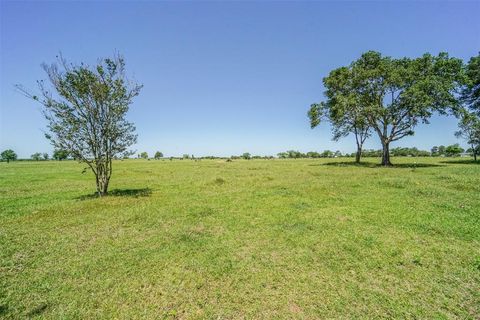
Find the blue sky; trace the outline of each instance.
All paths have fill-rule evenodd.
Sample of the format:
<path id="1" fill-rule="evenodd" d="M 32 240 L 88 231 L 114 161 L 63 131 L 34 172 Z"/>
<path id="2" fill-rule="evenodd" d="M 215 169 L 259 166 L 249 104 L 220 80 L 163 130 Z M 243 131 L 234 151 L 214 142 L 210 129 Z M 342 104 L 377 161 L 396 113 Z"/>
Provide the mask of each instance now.
<path id="1" fill-rule="evenodd" d="M 185 154 L 226 156 L 248 152 L 255 154 L 274 154 L 289 149 L 304 151 L 329 149 L 354 152 L 353 136 L 333 143 L 327 124 L 311 131 L 306 114 L 309 104 L 322 99 L 322 78 L 334 68 L 348 64 L 364 51 L 375 50 L 395 57 L 418 56 L 426 52 L 436 54 L 442 50 L 466 60 L 480 51 L 480 2 L 159 2 L 11 2 L 1 1 L 0 149 L 12 148 L 23 158 L 35 152 L 51 152 L 52 148 L 43 136 L 46 123 L 41 114 L 40 107 L 14 90 L 13 85 L 18 83 L 35 90 L 35 80 L 46 78 L 40 66 L 41 62 L 53 62 L 59 50 L 69 61 L 94 63 L 98 57 L 110 56 L 116 49 L 126 57 L 128 74 L 145 85 L 127 117 L 136 124 L 139 137 L 134 149 L 151 153 L 158 149 L 168 156 Z M 426 150 L 435 145 L 462 142 L 453 136 L 457 123 L 454 118 L 433 117 L 430 125 L 419 125 L 414 136 L 399 141 L 392 146 L 415 146 Z M 367 143 L 367 148 L 380 148 L 374 135 Z"/>

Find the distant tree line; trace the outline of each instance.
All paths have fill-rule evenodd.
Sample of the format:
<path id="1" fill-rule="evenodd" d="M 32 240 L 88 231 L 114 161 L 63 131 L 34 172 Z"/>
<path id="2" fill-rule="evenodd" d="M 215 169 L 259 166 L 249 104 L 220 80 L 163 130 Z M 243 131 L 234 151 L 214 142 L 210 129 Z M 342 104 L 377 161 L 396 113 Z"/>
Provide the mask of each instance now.
<path id="1" fill-rule="evenodd" d="M 442 145 L 432 147 L 430 151 L 424 150 L 420 150 L 415 147 L 399 147 L 390 149 L 390 156 L 399 157 L 455 157 L 464 154 L 472 156 L 480 152 L 479 147 L 475 150 L 472 148 L 464 149 L 458 143 L 446 146 Z M 330 158 L 345 157 L 357 157 L 357 153 L 343 153 L 339 151 L 324 150 L 320 152 L 314 151 L 310 151 L 305 153 L 293 150 L 277 153 L 277 158 L 282 159 Z M 246 160 L 255 159 L 276 159 L 271 155 L 252 155 L 247 152 L 240 155 L 233 155 L 229 157 L 215 156 L 202 156 L 196 157 L 187 153 L 180 157 L 168 157 L 169 160 L 199 160 L 208 159 L 213 160 L 218 159 L 223 160 L 230 159 L 235 160 L 242 159 Z M 69 159 L 73 159 L 66 150 L 54 150 L 51 159 L 59 161 Z M 13 150 L 9 149 L 1 152 L 1 161 L 13 161 L 17 160 L 17 155 Z M 382 157 L 382 149 L 365 149 L 361 151 L 363 157 Z M 43 161 L 50 160 L 49 154 L 37 152 L 31 155 L 30 159 L 36 161 Z M 162 152 L 157 151 L 154 155 L 155 160 L 165 159 Z M 147 152 L 143 152 L 136 156 L 140 159 L 149 159 Z"/>

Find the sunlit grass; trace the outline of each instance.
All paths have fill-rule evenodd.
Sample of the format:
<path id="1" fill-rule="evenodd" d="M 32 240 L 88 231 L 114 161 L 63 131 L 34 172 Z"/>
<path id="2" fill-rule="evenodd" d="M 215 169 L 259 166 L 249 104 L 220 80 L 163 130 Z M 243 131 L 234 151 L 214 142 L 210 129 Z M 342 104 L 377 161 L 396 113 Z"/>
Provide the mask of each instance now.
<path id="1" fill-rule="evenodd" d="M 358 167 L 343 159 L 315 160 L 161 161 L 129 160 L 115 163 L 110 197 L 92 198 L 95 189 L 92 175 L 81 174 L 83 166 L 73 162 L 32 162 L 0 163 L 0 317 L 21 318 L 37 315 L 48 318 L 282 318 L 480 318 L 480 165 L 462 161 L 455 163 L 437 159 L 393 158 L 396 168 L 382 168 L 375 165 L 379 159 L 369 159 Z"/>

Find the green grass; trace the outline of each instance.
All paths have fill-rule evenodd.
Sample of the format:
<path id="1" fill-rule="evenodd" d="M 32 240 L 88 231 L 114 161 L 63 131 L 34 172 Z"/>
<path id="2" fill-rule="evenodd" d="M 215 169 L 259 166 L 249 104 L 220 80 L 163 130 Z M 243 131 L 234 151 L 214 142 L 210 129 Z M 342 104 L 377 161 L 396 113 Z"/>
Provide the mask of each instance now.
<path id="1" fill-rule="evenodd" d="M 436 159 L 393 158 L 396 168 L 382 168 L 375 165 L 378 159 L 367 159 L 368 163 L 360 166 L 344 163 L 345 159 L 331 160 L 173 161 L 120 161 L 115 163 L 111 186 L 112 196 L 94 199 L 94 180 L 90 174 L 81 174 L 83 166 L 73 162 L 32 162 L 0 163 L 0 318 L 42 317 L 47 318 L 178 318 L 187 319 L 210 318 L 445 318 L 480 319 L 480 165 Z"/>

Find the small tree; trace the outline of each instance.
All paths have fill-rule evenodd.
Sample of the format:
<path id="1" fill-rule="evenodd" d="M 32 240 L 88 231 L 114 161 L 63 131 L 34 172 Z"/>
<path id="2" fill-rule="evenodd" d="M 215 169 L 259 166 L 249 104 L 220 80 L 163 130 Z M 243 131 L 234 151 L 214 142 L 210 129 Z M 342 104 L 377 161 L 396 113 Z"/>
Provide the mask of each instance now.
<path id="1" fill-rule="evenodd" d="M 69 154 L 69 152 L 65 150 L 59 149 L 55 149 L 52 156 L 53 159 L 59 161 L 66 160 L 68 158 Z"/>
<path id="2" fill-rule="evenodd" d="M 464 153 L 464 149 L 460 147 L 458 143 L 456 144 L 447 146 L 446 149 L 446 155 L 450 157 L 454 157 L 459 156 L 463 151 Z"/>
<path id="3" fill-rule="evenodd" d="M 38 152 L 36 153 L 35 153 L 31 155 L 31 159 L 35 161 L 38 161 L 42 159 L 42 154 Z"/>
<path id="4" fill-rule="evenodd" d="M 471 147 L 472 153 L 475 161 L 477 161 L 477 151 L 480 146 L 480 119 L 477 114 L 466 111 L 465 110 L 461 116 L 460 115 L 459 130 L 455 134 L 456 138 L 464 138 Z"/>
<path id="5" fill-rule="evenodd" d="M 42 155 L 44 161 L 45 159 L 45 161 L 49 159 L 49 154 L 48 153 L 43 153 Z"/>
<path id="6" fill-rule="evenodd" d="M 7 161 L 7 163 L 8 163 L 17 159 L 17 155 L 13 150 L 9 149 L 7 149 L 2 152 L 0 156 L 3 161 Z"/>
<path id="7" fill-rule="evenodd" d="M 93 67 L 84 64 L 76 65 L 68 63 L 60 56 L 58 63 L 50 65 L 42 64 L 44 69 L 50 81 L 51 89 L 42 81 L 37 82 L 42 95 L 38 96 L 27 92 L 22 86 L 17 86 L 26 96 L 40 102 L 44 107 L 44 114 L 47 120 L 50 133 L 46 135 L 55 148 L 65 150 L 75 159 L 88 165 L 95 176 L 98 196 L 102 196 L 107 194 L 112 171 L 112 161 L 116 155 L 128 153 L 128 148 L 136 142 L 137 137 L 134 132 L 135 128 L 132 123 L 128 122 L 125 118 L 134 97 L 138 95 L 142 86 L 129 81 L 125 75 L 125 63 L 123 58 L 118 55 L 112 58 L 102 59 Z"/>
<path id="8" fill-rule="evenodd" d="M 246 160 L 252 159 L 251 158 L 251 154 L 247 152 L 246 152 L 242 154 L 241 157 L 242 158 Z"/>
<path id="9" fill-rule="evenodd" d="M 445 156 L 446 152 L 446 147 L 442 145 L 441 144 L 438 148 L 438 154 L 441 156 Z"/>
<path id="10" fill-rule="evenodd" d="M 342 67 L 332 71 L 328 76 L 323 79 L 324 85 L 326 88 L 325 95 L 328 101 L 317 104 L 312 104 L 308 113 L 310 124 L 312 129 L 319 125 L 323 118 L 328 119 L 332 127 L 333 140 L 337 141 L 341 138 L 353 133 L 356 143 L 357 148 L 356 157 L 356 162 L 360 163 L 364 143 L 370 135 L 370 126 L 364 111 L 365 109 L 364 102 L 360 93 L 357 89 L 356 79 L 354 76 L 352 68 Z"/>
<path id="11" fill-rule="evenodd" d="M 162 158 L 163 158 L 163 153 L 158 151 L 157 151 L 154 156 L 154 159 L 158 160 Z"/>
<path id="12" fill-rule="evenodd" d="M 143 152 L 140 154 L 140 158 L 144 159 L 148 159 L 148 153 L 147 152 Z"/>

